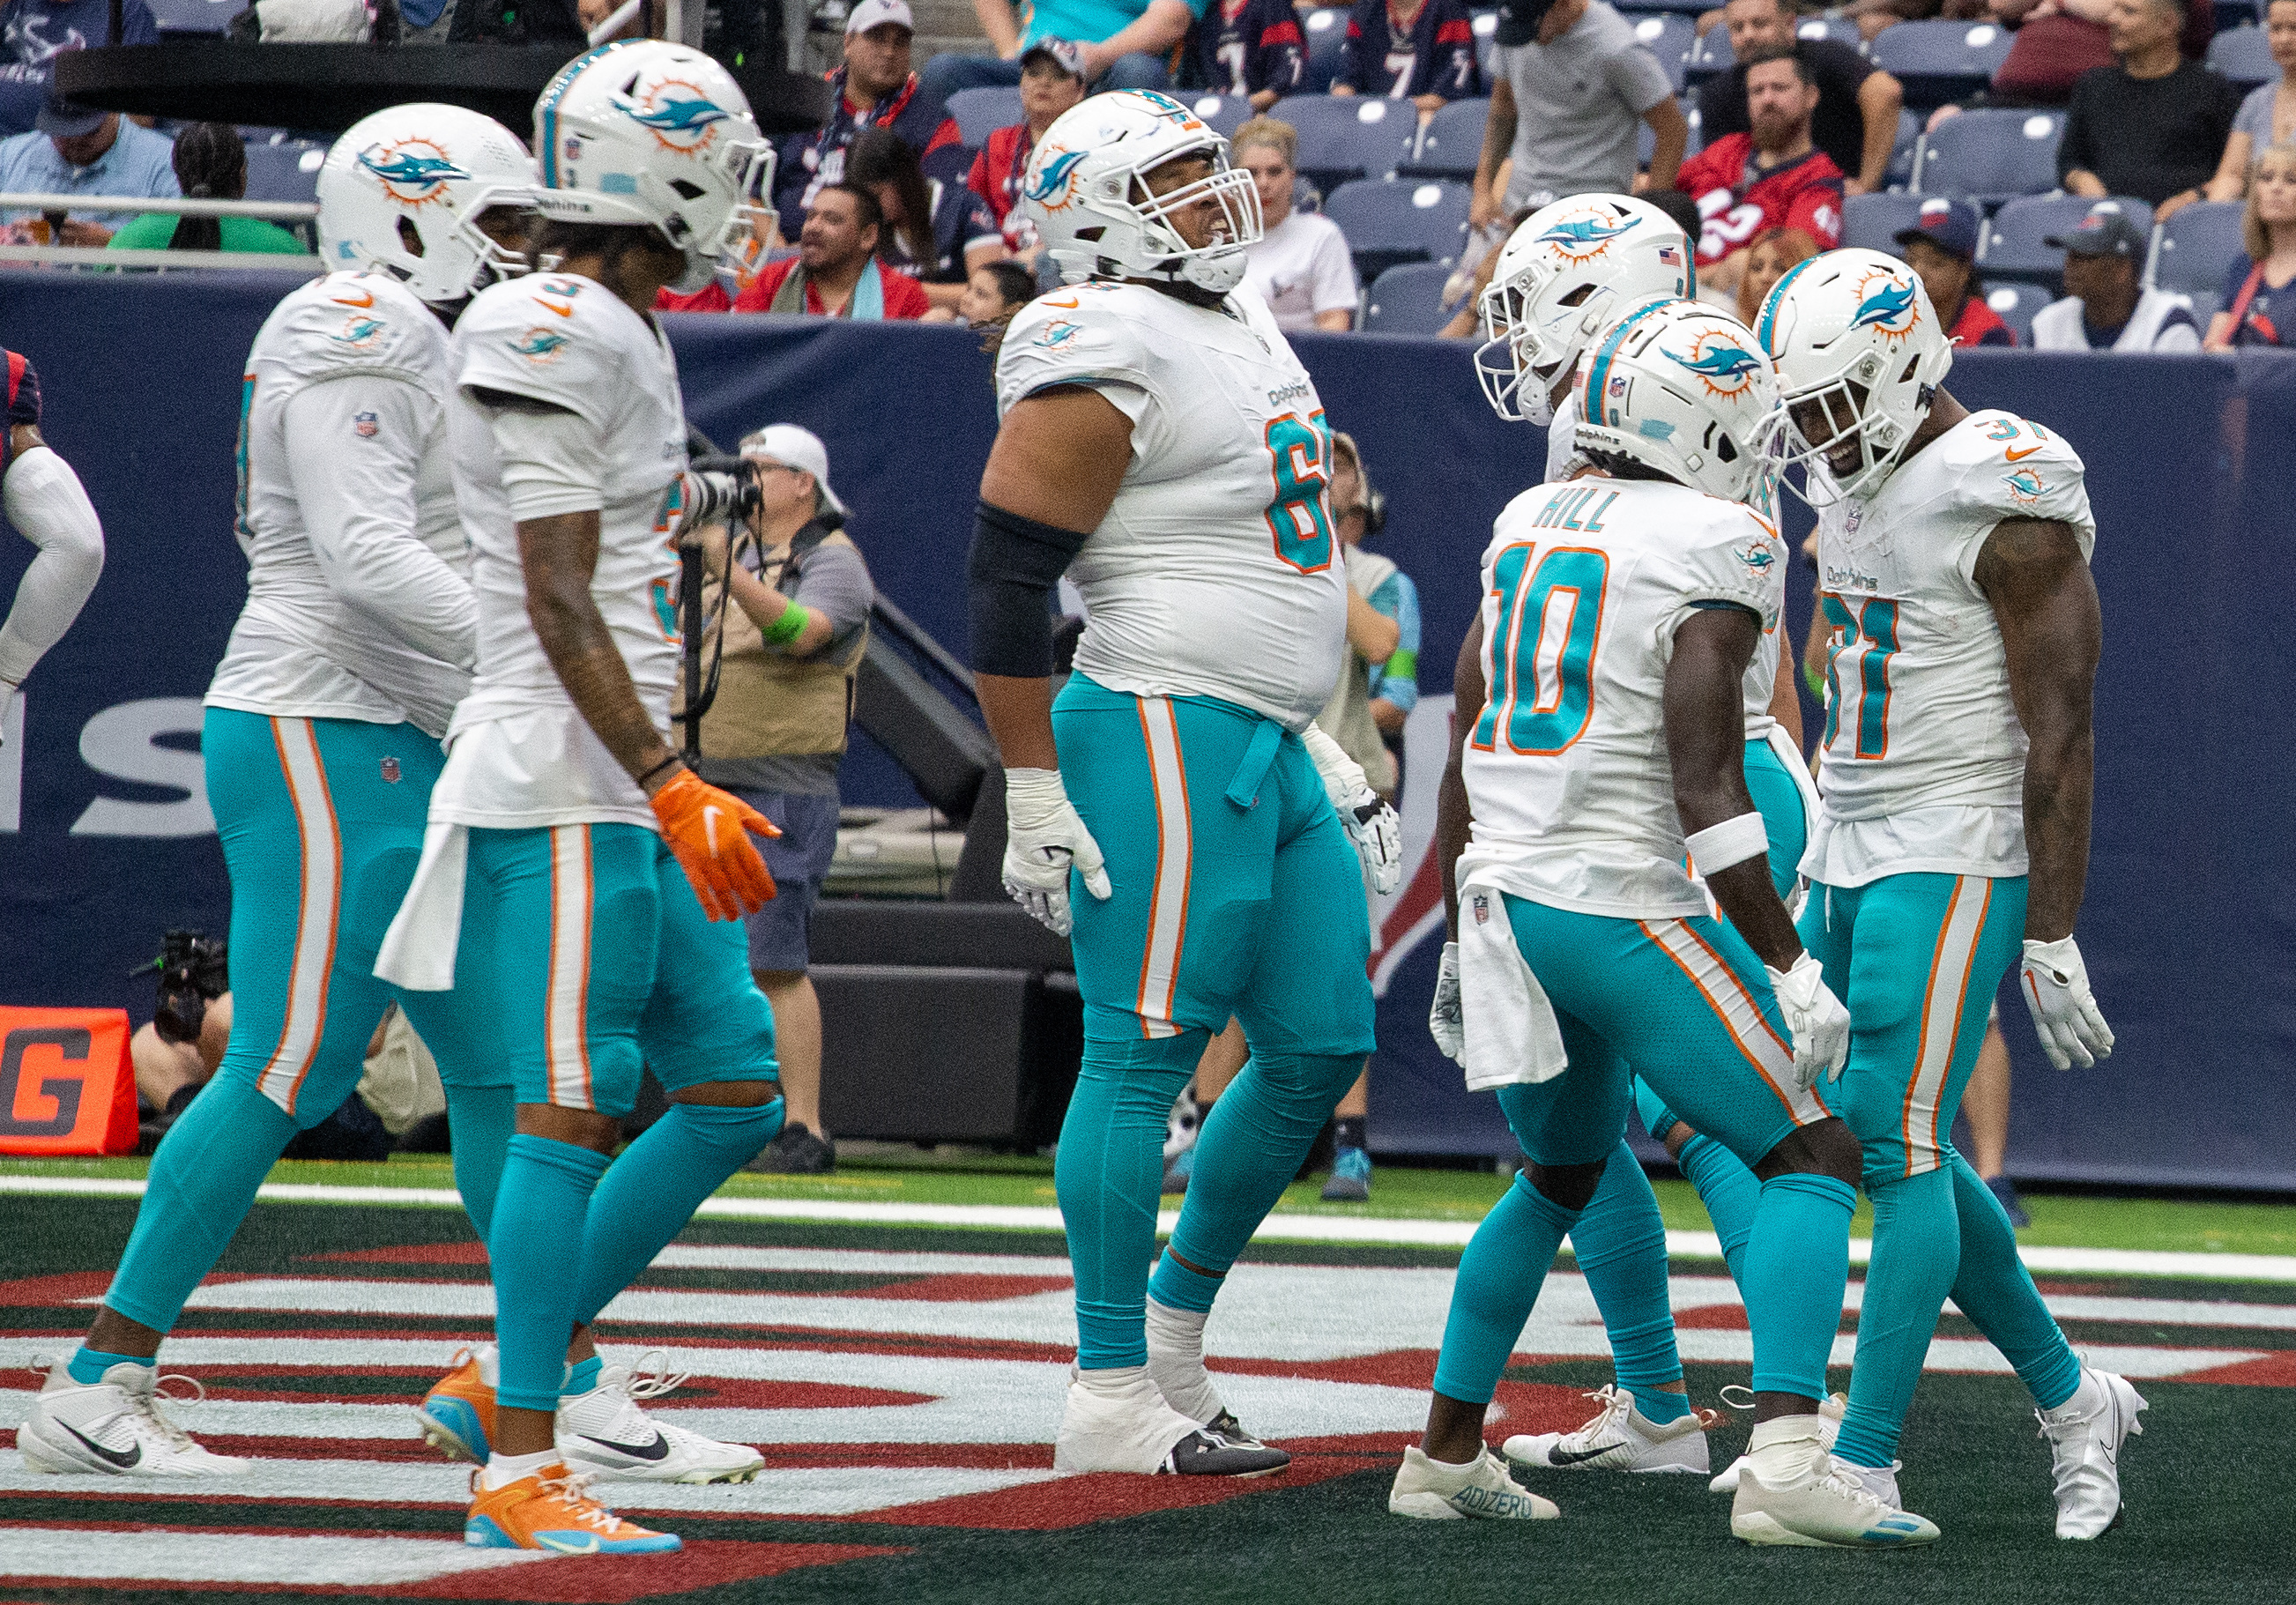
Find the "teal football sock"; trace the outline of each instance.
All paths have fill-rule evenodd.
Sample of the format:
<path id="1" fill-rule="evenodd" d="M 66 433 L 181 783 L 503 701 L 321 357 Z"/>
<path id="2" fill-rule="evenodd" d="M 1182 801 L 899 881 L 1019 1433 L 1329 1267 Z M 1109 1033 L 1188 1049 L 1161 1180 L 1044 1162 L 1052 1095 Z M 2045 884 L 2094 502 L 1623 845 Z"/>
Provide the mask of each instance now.
<path id="1" fill-rule="evenodd" d="M 445 1088 L 449 1125 L 453 1175 L 466 1214 L 482 1243 L 489 1235 L 492 1213 L 511 1135 L 515 1132 L 515 1093 L 510 1086 L 466 1087 L 448 1084 Z"/>
<path id="2" fill-rule="evenodd" d="M 253 1080 L 219 1075 L 209 1082 L 168 1131 L 152 1159 L 134 1231 L 104 1302 L 113 1311 L 157 1331 L 170 1331 L 185 1301 L 218 1259 L 255 1200 L 256 1193 L 297 1128 L 293 1120 L 256 1090 Z"/>
<path id="3" fill-rule="evenodd" d="M 1334 1107 L 1362 1071 L 1362 1055 L 1308 1055 L 1255 1052 L 1201 1127 L 1188 1191 L 1166 1252 L 1205 1271 L 1223 1275 L 1292 1182 Z"/>
<path id="4" fill-rule="evenodd" d="M 591 1150 L 525 1133 L 509 1139 L 488 1244 L 496 1298 L 496 1324 L 499 1354 L 498 1404 L 510 1409 L 555 1410 L 566 1374 L 565 1352 L 575 1322 L 577 1279 L 584 1266 L 574 1261 L 587 1236 L 584 1229 L 594 1191 L 610 1164 L 607 1157 Z"/>
<path id="5" fill-rule="evenodd" d="M 1162 1173 L 1162 1149 L 1170 1108 L 1202 1056 L 1206 1033 L 1190 1029 L 1172 1037 L 1121 1041 L 1086 1039 L 1079 1077 L 1068 1106 L 1055 1157 L 1055 1189 L 1069 1242 L 1078 1331 L 1078 1364 L 1087 1371 L 1146 1365 L 1144 1319 L 1149 1264 L 1154 1252 Z"/>
<path id="6" fill-rule="evenodd" d="M 1678 1118 L 1645 1081 L 1637 1076 L 1633 1081 L 1633 1093 L 1638 1115 L 1647 1133 L 1653 1139 L 1663 1143 L 1669 1131 L 1678 1123 Z"/>
<path id="7" fill-rule="evenodd" d="M 1160 1257 L 1148 1287 L 1151 1298 L 1168 1307 L 1198 1313 L 1209 1313 L 1224 1282 L 1224 1276 L 1207 1274 L 1177 1263 L 1168 1252 Z"/>
<path id="8" fill-rule="evenodd" d="M 688 1223 L 700 1205 L 779 1134 L 786 1105 L 778 1095 L 760 1107 L 726 1107 L 672 1102 L 662 1116 L 615 1159 L 594 1192 L 582 1242 L 580 1282 L 573 1313 L 576 1322 L 586 1323 L 641 1273 Z"/>
<path id="9" fill-rule="evenodd" d="M 1950 1290 L 1955 1304 L 2010 1362 L 2041 1410 L 2055 1409 L 2070 1399 L 2080 1383 L 2080 1363 L 2046 1307 L 2017 1252 L 2013 1230 L 2000 1202 L 1963 1157 L 1948 1149 L 1961 1246 L 1959 1270 Z"/>
<path id="10" fill-rule="evenodd" d="M 1581 1212 L 1567 1209 L 1537 1191 L 1527 1172 L 1521 1172 L 1473 1233 L 1458 1266 L 1433 1384 L 1436 1393 L 1472 1404 L 1489 1404 L 1562 1241 L 1579 1220 Z"/>
<path id="11" fill-rule="evenodd" d="M 1677 1166 L 1696 1190 L 1715 1228 L 1730 1275 L 1743 1294 L 1746 1255 L 1761 1196 L 1761 1183 L 1740 1158 L 1721 1143 L 1700 1134 L 1689 1139 L 1677 1157 Z"/>
<path id="12" fill-rule="evenodd" d="M 1885 1468 L 1896 1460 L 1896 1448 L 1946 1298 L 1958 1273 L 1962 1237 L 1950 1170 L 1934 1170 L 1868 1187 L 1874 1208 L 1873 1254 L 1865 1282 L 1849 1399 L 1835 1453 L 1857 1465 Z"/>
<path id="13" fill-rule="evenodd" d="M 1662 1384 L 1679 1382 L 1682 1376 L 1669 1298 L 1665 1230 L 1653 1191 L 1629 1145 L 1621 1138 L 1607 1164 L 1593 1197 L 1570 1232 L 1573 1255 L 1602 1314 L 1620 1386 L 1630 1391 L 1644 1417 L 1660 1425 L 1689 1413 L 1686 1395 L 1664 1390 Z"/>
<path id="14" fill-rule="evenodd" d="M 594 1353 L 589 1358 L 569 1365 L 562 1396 L 569 1398 L 576 1397 L 593 1390 L 597 1387 L 603 1368 L 603 1360 Z"/>
<path id="15" fill-rule="evenodd" d="M 1742 1288 L 1753 1334 L 1753 1390 L 1785 1392 L 1816 1399 L 1824 1397 L 1827 1363 L 1843 1309 L 1848 1272 L 1848 1225 L 1856 1203 L 1856 1189 L 1833 1176 L 1790 1173 L 1762 1183 Z"/>
<path id="16" fill-rule="evenodd" d="M 101 1382 L 106 1372 L 119 1363 L 132 1363 L 152 1368 L 156 1368 L 156 1357 L 120 1355 L 92 1350 L 83 1346 L 70 1358 L 67 1369 L 72 1380 L 84 1386 L 92 1386 Z"/>

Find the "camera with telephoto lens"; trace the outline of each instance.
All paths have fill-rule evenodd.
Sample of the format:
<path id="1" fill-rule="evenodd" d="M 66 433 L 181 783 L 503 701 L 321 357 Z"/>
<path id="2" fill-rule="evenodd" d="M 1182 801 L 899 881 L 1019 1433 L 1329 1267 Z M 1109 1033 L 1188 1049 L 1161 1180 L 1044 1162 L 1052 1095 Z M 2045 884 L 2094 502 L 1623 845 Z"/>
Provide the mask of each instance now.
<path id="1" fill-rule="evenodd" d="M 172 929 L 165 934 L 160 952 L 151 962 L 129 972 L 129 979 L 156 973 L 159 977 L 157 1007 L 152 1023 L 160 1040 L 176 1044 L 198 1042 L 208 1003 L 228 990 L 227 941 L 195 930 Z"/>
<path id="2" fill-rule="evenodd" d="M 751 466 L 742 458 L 720 455 L 693 458 L 685 476 L 688 499 L 684 528 L 696 529 L 750 514 L 757 505 L 760 495 Z"/>

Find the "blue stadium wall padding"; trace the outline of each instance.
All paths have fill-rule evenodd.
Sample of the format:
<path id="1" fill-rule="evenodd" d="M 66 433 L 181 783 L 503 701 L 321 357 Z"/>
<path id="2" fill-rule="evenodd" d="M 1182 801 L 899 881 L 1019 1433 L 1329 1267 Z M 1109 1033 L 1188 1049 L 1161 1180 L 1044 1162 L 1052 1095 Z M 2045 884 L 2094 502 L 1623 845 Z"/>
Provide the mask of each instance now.
<path id="1" fill-rule="evenodd" d="M 2083 452 L 2101 529 L 2095 568 L 2107 626 L 2098 693 L 2095 846 L 2079 936 L 2120 1048 L 2106 1067 L 2060 1075 L 2041 1060 L 2021 1005 L 2005 989 L 2004 1017 L 2017 1062 L 2012 1168 L 2026 1177 L 2296 1190 L 2296 938 L 2288 815 L 2296 758 L 2283 733 L 2296 692 L 2276 570 L 2296 532 L 2296 365 L 2271 355 L 2170 358 L 1977 351 L 1961 357 L 1949 385 L 1964 401 L 2038 417 Z M 245 592 L 232 528 L 239 375 L 252 334 L 291 280 L 185 274 L 162 277 L 26 273 L 0 274 L 0 343 L 29 356 L 45 381 L 47 437 L 79 470 L 108 530 L 108 568 L 86 614 L 28 684 L 22 738 L 0 749 L 0 1003 L 150 1007 L 149 982 L 125 979 L 170 923 L 224 929 L 229 908 L 219 850 L 196 793 L 198 703 Z M 725 446 L 767 421 L 804 422 L 828 443 L 834 481 L 883 591 L 954 649 L 964 645 L 963 567 L 980 473 L 995 427 L 989 359 L 963 330 L 687 316 L 669 320 L 693 420 Z M 1424 610 L 1422 687 L 1440 696 L 1476 597 L 1475 562 L 1496 512 L 1538 476 L 1543 442 L 1492 417 L 1473 385 L 1468 344 L 1384 336 L 1314 336 L 1297 341 L 1336 426 L 1355 434 L 1392 512 L 1381 545 L 1418 580 Z M 1382 1000 L 1375 1088 L 1376 1146 L 1426 1153 L 1506 1153 L 1513 1148 L 1490 1098 L 1469 1096 L 1424 1032 L 1437 944 L 1405 958 Z M 915 798 L 884 757 L 860 741 L 845 774 L 848 801 L 898 804 Z M 1789 603 L 1795 640 L 1808 619 L 1811 571 L 1797 558 Z M 0 542 L 0 594 L 12 590 L 31 548 Z"/>

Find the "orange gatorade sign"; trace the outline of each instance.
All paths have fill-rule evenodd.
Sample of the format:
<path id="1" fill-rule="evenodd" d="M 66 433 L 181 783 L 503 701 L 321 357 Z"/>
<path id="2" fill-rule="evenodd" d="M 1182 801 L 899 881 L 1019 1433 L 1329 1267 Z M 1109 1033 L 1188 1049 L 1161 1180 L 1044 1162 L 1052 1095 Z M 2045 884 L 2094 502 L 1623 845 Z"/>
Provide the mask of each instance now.
<path id="1" fill-rule="evenodd" d="M 137 1137 L 137 1102 L 129 1051 L 130 1028 L 126 1012 L 119 1010 L 0 1008 L 0 1155 L 86 1155 L 132 1152 Z"/>

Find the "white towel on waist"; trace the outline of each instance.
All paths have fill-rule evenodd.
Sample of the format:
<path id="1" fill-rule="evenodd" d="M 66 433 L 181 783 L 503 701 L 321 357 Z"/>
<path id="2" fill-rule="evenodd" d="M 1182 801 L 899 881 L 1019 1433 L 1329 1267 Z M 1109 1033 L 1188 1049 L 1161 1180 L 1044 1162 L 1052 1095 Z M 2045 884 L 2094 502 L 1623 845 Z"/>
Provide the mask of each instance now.
<path id="1" fill-rule="evenodd" d="M 1541 1083 L 1562 1074 L 1568 1059 L 1551 1002 L 1517 946 L 1498 885 L 1472 864 L 1472 850 L 1461 859 L 1459 938 L 1465 1085 L 1476 1093 L 1507 1085 Z"/>
<path id="2" fill-rule="evenodd" d="M 455 979 L 467 862 L 468 831 L 463 824 L 433 821 L 427 825 L 421 858 L 407 893 L 380 946 L 375 971 L 377 978 L 410 991 L 451 991 Z"/>

